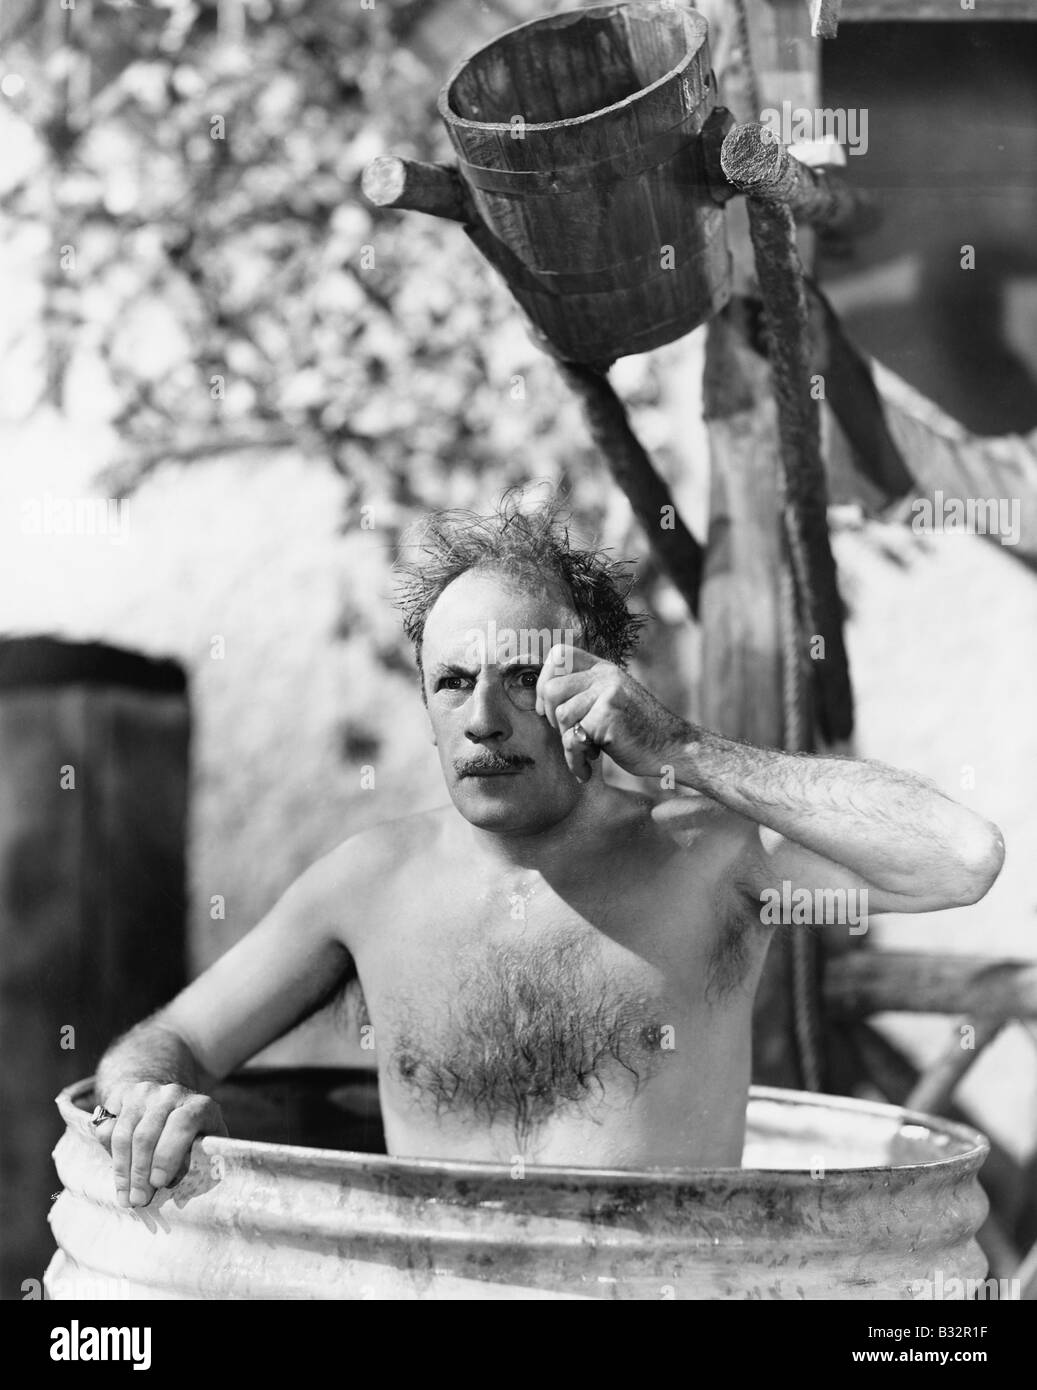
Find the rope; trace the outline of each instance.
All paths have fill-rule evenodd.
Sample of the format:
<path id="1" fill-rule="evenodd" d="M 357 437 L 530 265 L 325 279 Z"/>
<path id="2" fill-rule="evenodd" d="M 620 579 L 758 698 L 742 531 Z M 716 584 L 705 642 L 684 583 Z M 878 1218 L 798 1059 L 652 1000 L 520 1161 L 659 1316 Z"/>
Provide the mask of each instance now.
<path id="1" fill-rule="evenodd" d="M 793 568 L 786 553 L 780 562 L 779 583 L 779 616 L 782 650 L 783 741 L 786 750 L 792 752 L 808 751 L 809 730 L 803 669 L 799 657 L 799 625 L 796 581 Z"/>
<path id="2" fill-rule="evenodd" d="M 813 744 L 807 676 L 801 656 L 800 604 L 797 600 L 797 583 L 793 555 L 796 544 L 794 515 L 785 510 L 786 554 L 780 564 L 779 612 L 782 644 L 783 716 L 784 747 L 790 752 L 808 751 Z M 818 992 L 817 964 L 818 944 L 804 928 L 793 930 L 791 941 L 793 1027 L 798 1062 L 804 1089 L 815 1092 L 821 1091 L 821 1021 L 817 1004 Z"/>
<path id="3" fill-rule="evenodd" d="M 795 507 L 788 501 L 784 450 L 780 450 L 784 552 L 779 575 L 779 614 L 782 648 L 783 742 L 787 751 L 808 751 L 813 745 L 813 717 L 807 675 L 800 651 L 803 631 L 818 631 L 800 520 Z M 807 932 L 798 928 L 791 937 L 793 1030 L 798 1063 L 803 1086 L 809 1091 L 820 1092 L 822 1075 L 817 970 L 818 943 Z M 763 106 L 751 50 L 746 0 L 733 0 L 736 31 L 752 118 L 758 119 Z M 770 341 L 773 383 L 779 406 L 781 365 L 774 341 Z"/>
<path id="4" fill-rule="evenodd" d="M 758 121 L 762 108 L 761 95 L 751 53 L 747 7 L 745 0 L 733 0 L 735 15 L 735 25 L 743 75 L 751 111 L 750 119 Z"/>

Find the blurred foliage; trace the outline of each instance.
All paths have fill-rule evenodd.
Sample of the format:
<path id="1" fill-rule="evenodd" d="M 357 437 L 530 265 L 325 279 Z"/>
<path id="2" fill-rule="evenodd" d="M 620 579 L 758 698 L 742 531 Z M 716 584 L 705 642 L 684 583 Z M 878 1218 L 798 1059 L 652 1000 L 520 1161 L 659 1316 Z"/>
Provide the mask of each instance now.
<path id="1" fill-rule="evenodd" d="M 579 430 L 563 428 L 571 405 L 547 360 L 528 341 L 520 312 L 456 225 L 417 215 L 374 211 L 358 191 L 363 165 L 388 150 L 427 160 L 450 156 L 434 103 L 448 67 L 486 36 L 528 16 L 474 0 L 251 0 L 143 5 L 92 0 L 53 1 L 43 12 L 31 4 L 4 8 L 6 66 L 26 79 L 7 105 L 33 131 L 32 158 L 2 192 L 2 236 L 9 240 L 28 224 L 41 230 L 39 259 L 44 307 L 39 397 L 61 408 L 71 376 L 84 362 L 126 451 L 118 485 L 127 490 L 166 459 L 204 458 L 229 447 L 292 443 L 327 459 L 344 477 L 347 506 L 380 497 L 405 509 L 483 502 L 509 483 L 542 476 L 564 481 L 598 469 Z M 585 492 L 594 522 L 601 480 Z M 648 369 L 643 397 L 654 396 Z"/>

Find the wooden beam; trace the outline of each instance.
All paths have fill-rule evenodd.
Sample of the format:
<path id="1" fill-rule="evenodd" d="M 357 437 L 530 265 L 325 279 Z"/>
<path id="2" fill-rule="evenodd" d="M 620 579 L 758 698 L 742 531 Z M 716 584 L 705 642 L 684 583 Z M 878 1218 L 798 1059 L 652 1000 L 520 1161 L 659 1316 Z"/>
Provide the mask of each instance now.
<path id="1" fill-rule="evenodd" d="M 1018 1255 L 1014 1244 L 997 1212 L 1011 1213 L 1018 1208 L 1020 1187 L 1020 1165 L 999 1143 L 994 1135 L 987 1134 L 990 1150 L 979 1179 L 990 1200 L 992 1210 L 977 1237 L 992 1266 L 996 1266 L 999 1277 L 1012 1277 L 1017 1273 Z M 889 1103 L 902 1106 L 919 1080 L 918 1068 L 873 1025 L 863 1022 L 851 1024 L 856 1048 L 864 1060 L 867 1073 Z M 976 1129 L 984 1128 L 966 1106 L 950 1103 L 946 1111 L 947 1117 Z"/>
<path id="2" fill-rule="evenodd" d="M 988 1021 L 1037 1018 L 1037 961 L 992 960 L 984 957 L 935 955 L 919 953 L 867 951 L 854 953 L 830 962 L 823 982 L 826 1006 L 836 1017 L 859 1020 L 880 1012 L 940 1013 L 955 1016 L 965 1014 Z"/>
<path id="3" fill-rule="evenodd" d="M 799 160 L 768 128 L 757 122 L 747 122 L 733 127 L 724 138 L 721 153 L 721 165 L 725 176 L 735 188 L 752 198 L 788 206 L 795 220 L 829 232 L 844 234 L 869 232 L 874 229 L 879 220 L 877 207 L 867 194 L 824 170 L 812 168 Z"/>
<path id="4" fill-rule="evenodd" d="M 912 496 L 932 496 L 938 488 L 949 498 L 1015 498 L 1020 505 L 1020 527 L 1018 544 L 998 549 L 1037 569 L 1037 431 L 1027 435 L 977 436 L 876 359 L 868 359 L 890 433 L 913 478 Z M 982 539 L 996 545 L 1000 537 L 988 531 Z"/>
<path id="5" fill-rule="evenodd" d="M 617 485 L 621 488 L 664 571 L 681 594 L 693 616 L 698 615 L 704 551 L 679 516 L 668 487 L 632 429 L 624 406 L 603 372 L 558 359 L 559 368 L 563 377 L 580 402 L 590 433 L 601 452 Z M 672 509 L 672 526 L 663 524 Z"/>
<path id="6" fill-rule="evenodd" d="M 842 16 L 843 22 L 866 22 L 919 21 L 951 22 L 958 21 L 974 23 L 999 20 L 1036 21 L 1037 13 L 1032 0 L 975 0 L 974 8 L 964 9 L 959 0 L 843 0 L 844 6 Z"/>
<path id="7" fill-rule="evenodd" d="M 849 339 L 827 298 L 816 284 L 807 279 L 806 292 L 811 321 L 812 346 L 820 359 L 813 364 L 824 380 L 825 397 L 851 447 L 853 463 L 861 474 L 891 502 L 908 494 L 915 486 L 914 479 L 892 434 L 868 360 Z"/>
<path id="8" fill-rule="evenodd" d="M 935 1114 L 943 1114 L 961 1079 L 982 1052 L 999 1034 L 1005 1025 L 1001 1020 L 979 1020 L 973 1025 L 966 1019 L 954 1025 L 950 1039 L 942 1053 L 924 1072 L 904 1102 L 905 1108 Z M 966 1026 L 972 1029 L 971 1046 L 965 1047 L 966 1038 L 962 1031 Z"/>
<path id="9" fill-rule="evenodd" d="M 815 38 L 829 39 L 837 36 L 838 26 L 843 0 L 811 0 L 811 35 Z"/>
<path id="10" fill-rule="evenodd" d="M 470 218 L 465 192 L 458 170 L 450 165 L 424 163 L 392 156 L 379 156 L 364 169 L 361 186 L 366 197 L 376 206 L 404 210 L 420 211 L 431 215 L 462 222 Z"/>

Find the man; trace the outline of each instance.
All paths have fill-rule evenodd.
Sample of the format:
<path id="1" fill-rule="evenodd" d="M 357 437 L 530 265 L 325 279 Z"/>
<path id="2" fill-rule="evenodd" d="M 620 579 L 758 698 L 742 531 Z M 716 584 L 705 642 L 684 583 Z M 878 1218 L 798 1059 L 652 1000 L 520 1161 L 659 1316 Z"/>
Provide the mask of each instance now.
<path id="1" fill-rule="evenodd" d="M 222 1078 L 321 1004 L 356 967 L 374 1033 L 387 1146 L 396 1155 L 610 1167 L 739 1165 L 750 1071 L 750 1009 L 776 916 L 762 905 L 806 889 L 832 903 L 851 895 L 874 911 L 920 912 L 976 902 L 996 879 L 1004 856 L 999 830 L 913 775 L 870 762 L 790 754 L 734 743 L 688 723 L 664 707 L 624 670 L 641 620 L 626 608 L 623 569 L 594 552 L 574 548 L 549 507 L 528 515 L 509 499 L 493 518 L 434 518 L 400 596 L 451 804 L 370 829 L 348 840 L 303 874 L 258 926 L 169 1005 L 115 1044 L 100 1064 L 98 1138 L 110 1147 L 121 1202 L 138 1206 L 174 1179 L 198 1133 L 226 1132 L 202 1076 Z M 631 792 L 604 781 L 598 751 L 659 790 Z"/>

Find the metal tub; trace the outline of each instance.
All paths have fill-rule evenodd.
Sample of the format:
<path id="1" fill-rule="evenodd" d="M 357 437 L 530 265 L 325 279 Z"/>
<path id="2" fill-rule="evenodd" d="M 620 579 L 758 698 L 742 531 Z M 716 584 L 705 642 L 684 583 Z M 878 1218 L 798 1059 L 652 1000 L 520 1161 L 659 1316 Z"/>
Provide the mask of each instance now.
<path id="1" fill-rule="evenodd" d="M 974 1238 L 988 1208 L 976 1176 L 989 1148 L 979 1133 L 942 1119 L 838 1097 L 762 1088 L 751 1090 L 742 1169 L 629 1171 L 528 1167 L 522 1176 L 502 1165 L 398 1159 L 359 1150 L 380 1145 L 376 1090 L 363 1072 L 245 1072 L 219 1091 L 232 1137 L 196 1141 L 187 1175 L 143 1209 L 120 1209 L 115 1202 L 110 1160 L 89 1133 L 90 1081 L 68 1088 L 57 1100 L 67 1128 L 53 1155 L 64 1187 L 49 1216 L 58 1247 L 44 1281 L 50 1298 L 267 1299 L 898 1299 L 925 1296 L 923 1281 L 981 1279 L 987 1266 Z M 306 1147 L 338 1142 L 353 1148 Z"/>

